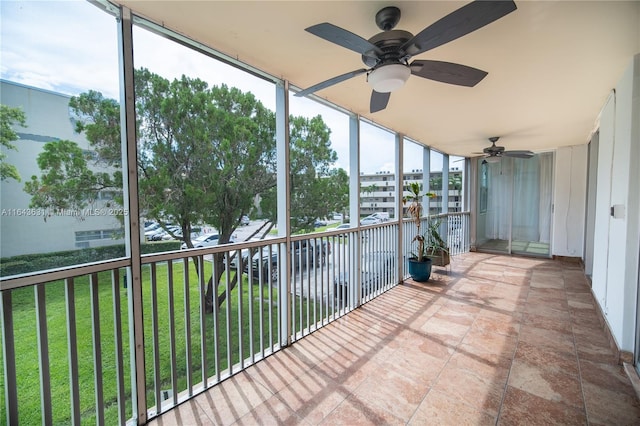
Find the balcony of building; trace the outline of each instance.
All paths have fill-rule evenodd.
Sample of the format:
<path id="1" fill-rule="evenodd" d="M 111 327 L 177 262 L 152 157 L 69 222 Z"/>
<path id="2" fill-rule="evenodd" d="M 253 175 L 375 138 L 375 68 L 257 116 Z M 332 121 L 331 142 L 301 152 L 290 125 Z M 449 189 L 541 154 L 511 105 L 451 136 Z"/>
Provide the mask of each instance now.
<path id="1" fill-rule="evenodd" d="M 325 19 L 369 36 L 377 7 L 370 2 L 203 2 L 148 2 L 95 0 L 65 3 L 3 3 L 3 63 L 13 79 L 2 78 L 2 104 L 26 110 L 28 127 L 19 129 L 21 150 L 3 149 L 2 156 L 22 170 L 24 179 L 44 173 L 36 160 L 46 143 L 69 139 L 90 158 L 110 141 L 108 173 L 123 172 L 111 182 L 116 195 L 86 211 L 116 211 L 111 216 L 74 218 L 33 208 L 23 182 L 2 182 L 2 220 L 2 252 L 28 256 L 0 266 L 25 272 L 0 277 L 2 344 L 0 421 L 9 424 L 434 424 L 637 424 L 640 408 L 633 384 L 640 365 L 639 261 L 640 197 L 637 193 L 639 140 L 640 4 L 635 2 L 517 2 L 519 8 L 451 50 L 434 49 L 445 61 L 467 61 L 489 70 L 489 78 L 479 87 L 410 86 L 424 82 L 414 75 L 403 92 L 394 93 L 385 111 L 370 112 L 371 88 L 356 78 L 299 100 L 301 88 L 343 72 L 354 54 L 303 30 Z M 182 206 L 180 196 L 205 186 L 211 192 L 236 178 L 218 167 L 211 152 L 163 157 L 177 142 L 205 141 L 217 146 L 228 144 L 227 134 L 209 139 L 195 123 L 211 124 L 212 101 L 201 108 L 171 108 L 179 98 L 162 91 L 148 97 L 141 82 L 179 85 L 181 74 L 217 89 L 238 82 L 242 94 L 261 96 L 259 133 L 244 136 L 258 114 L 237 114 L 243 123 L 231 126 L 242 147 L 224 150 L 229 162 L 253 151 L 259 135 L 266 159 L 255 160 L 272 186 L 260 189 L 238 184 L 224 196 L 252 201 L 236 208 L 238 219 L 267 199 L 273 233 L 210 247 L 146 252 L 143 224 L 149 213 L 164 220 L 162 207 Z M 405 262 L 414 249 L 415 225 L 403 216 L 403 176 L 433 169 L 441 178 L 437 186 L 422 174 L 422 188 L 438 194 L 426 207 L 423 224 L 439 219 L 453 260 L 423 284 L 410 280 Z M 351 228 L 291 233 L 292 223 L 325 216 L 293 213 L 306 196 L 292 181 L 306 173 L 323 181 L 337 164 L 350 173 L 339 174 L 348 197 L 332 209 L 351 218 Z M 307 142 L 290 122 L 320 116 L 328 120 L 321 136 L 334 135 L 327 152 L 341 151 L 318 168 L 296 169 L 291 164 L 308 154 L 293 142 Z M 416 32 L 465 5 L 453 2 L 404 2 L 406 26 Z M 390 221 L 361 227 L 356 218 L 381 209 L 361 189 L 376 182 L 384 184 Z M 505 135 L 507 150 L 532 150 L 530 159 L 502 157 L 483 150 L 495 132 Z M 106 107 L 94 116 L 69 102 L 80 93 Z M 209 213 L 226 207 L 212 196 L 204 214 L 232 236 L 231 226 Z M 450 188 L 450 155 L 463 157 L 455 192 Z M 79 262 L 59 264 L 61 250 L 88 248 Z M 118 250 L 107 261 L 90 256 L 115 240 Z M 78 124 L 108 123 L 107 132 L 78 133 Z M 52 73 L 33 80 L 27 64 Z M 42 268 L 30 268 L 31 254 L 40 255 Z M 204 158 L 202 168 L 188 169 L 189 162 Z M 511 2 L 476 2 L 493 8 Z M 35 46 L 48 51 L 31 60 Z M 156 112 L 180 113 L 167 120 Z M 50 60 L 54 46 L 64 53 Z M 313 198 L 329 203 L 318 190 Z M 63 189 L 69 180 L 55 176 Z M 186 128 L 196 132 L 174 137 Z M 235 172 L 249 168 L 237 162 Z"/>

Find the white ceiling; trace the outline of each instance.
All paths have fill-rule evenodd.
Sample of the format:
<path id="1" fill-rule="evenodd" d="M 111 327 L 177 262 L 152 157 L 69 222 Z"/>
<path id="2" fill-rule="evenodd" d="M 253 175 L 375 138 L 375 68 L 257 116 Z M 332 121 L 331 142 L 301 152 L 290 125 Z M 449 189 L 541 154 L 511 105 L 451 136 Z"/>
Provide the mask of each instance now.
<path id="1" fill-rule="evenodd" d="M 586 143 L 607 98 L 635 54 L 640 53 L 640 1 L 623 2 L 603 1 L 516 1 L 517 10 L 499 20 L 463 37 L 413 58 L 455 62 L 488 71 L 489 75 L 474 88 L 454 86 L 412 76 L 404 87 L 392 94 L 387 110 L 373 114 L 368 111 L 371 91 L 364 74 L 318 92 L 317 95 L 376 122 L 449 154 L 470 156 L 488 145 L 487 137 L 501 136 L 500 144 L 509 149 L 549 150 L 556 147 Z M 126 0 L 118 2 L 154 21 L 275 76 L 288 80 L 293 85 L 304 88 L 340 74 L 365 67 L 358 54 L 307 33 L 304 29 L 317 23 L 329 22 L 366 38 L 380 32 L 374 21 L 375 13 L 383 7 L 392 5 L 401 8 L 402 16 L 397 28 L 415 33 L 467 3 L 455 1 L 354 1 L 350 2 L 264 1 L 156 1 Z"/>

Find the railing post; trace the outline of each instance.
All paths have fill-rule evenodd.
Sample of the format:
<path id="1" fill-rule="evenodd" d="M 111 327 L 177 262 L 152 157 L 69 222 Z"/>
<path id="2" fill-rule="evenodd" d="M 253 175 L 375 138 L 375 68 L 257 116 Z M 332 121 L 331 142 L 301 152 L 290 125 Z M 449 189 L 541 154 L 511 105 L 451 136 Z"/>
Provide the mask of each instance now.
<path id="1" fill-rule="evenodd" d="M 11 290 L 0 291 L 0 308 L 2 311 L 2 339 L 4 372 L 5 402 L 6 417 L 7 425 L 18 425 L 18 419 L 17 382 L 16 372 L 14 334 Z"/>
<path id="2" fill-rule="evenodd" d="M 43 424 L 49 424 L 53 423 L 52 411 L 51 388 L 49 361 L 49 351 L 46 307 L 45 284 L 39 284 L 34 287 L 36 308 L 37 330 L 37 340 L 39 356 L 40 384 L 41 406 Z"/>

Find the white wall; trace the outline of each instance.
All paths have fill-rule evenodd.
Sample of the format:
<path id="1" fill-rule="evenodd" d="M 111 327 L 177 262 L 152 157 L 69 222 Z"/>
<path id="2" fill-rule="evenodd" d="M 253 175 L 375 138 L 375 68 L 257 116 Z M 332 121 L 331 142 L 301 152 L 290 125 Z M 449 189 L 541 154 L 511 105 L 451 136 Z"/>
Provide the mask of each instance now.
<path id="1" fill-rule="evenodd" d="M 613 335 L 621 349 L 634 352 L 636 311 L 638 284 L 638 258 L 640 239 L 638 220 L 640 213 L 640 159 L 638 154 L 640 150 L 640 103 L 639 99 L 640 85 L 640 55 L 635 56 L 606 103 L 601 114 L 598 159 L 594 241 L 593 292 L 604 313 Z M 618 218 L 610 216 L 610 208 L 615 205 L 621 206 L 624 213 Z"/>
<path id="2" fill-rule="evenodd" d="M 552 255 L 572 257 L 583 257 L 586 199 L 588 145 L 583 145 L 558 148 L 555 155 L 555 172 L 553 224 L 552 249 Z"/>
<path id="3" fill-rule="evenodd" d="M 42 216 L 25 216 L 30 213 L 40 213 L 38 209 L 29 209 L 30 195 L 23 191 L 25 182 L 33 175 L 40 176 L 41 172 L 37 164 L 37 157 L 42 151 L 46 141 L 65 139 L 75 141 L 83 149 L 88 149 L 89 145 L 85 138 L 74 131 L 69 112 L 69 97 L 56 93 L 9 82 L 1 81 L 0 102 L 11 107 L 19 107 L 25 112 L 27 128 L 16 127 L 15 131 L 24 135 L 14 143 L 18 150 L 3 150 L 7 155 L 7 161 L 16 166 L 23 181 L 5 180 L 0 183 L 0 206 L 2 213 L 0 220 L 0 258 L 31 253 L 43 253 L 76 249 L 75 231 L 119 229 L 121 225 L 115 216 L 98 216 L 79 218 L 67 216 L 57 216 L 46 218 Z M 122 243 L 123 240 L 104 239 L 90 241 L 90 247 Z M 90 207 L 96 208 L 104 206 L 99 201 Z"/>

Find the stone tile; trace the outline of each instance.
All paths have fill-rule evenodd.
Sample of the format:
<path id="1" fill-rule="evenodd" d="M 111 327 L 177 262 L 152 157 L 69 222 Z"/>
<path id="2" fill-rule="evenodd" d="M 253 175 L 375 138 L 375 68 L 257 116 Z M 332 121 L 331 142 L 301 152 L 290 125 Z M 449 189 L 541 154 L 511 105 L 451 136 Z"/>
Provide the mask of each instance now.
<path id="1" fill-rule="evenodd" d="M 560 301 L 567 300 L 567 294 L 564 288 L 531 288 L 527 296 L 529 301 L 539 302 L 552 301 Z"/>
<path id="2" fill-rule="evenodd" d="M 497 424 L 501 426 L 519 426 L 523 425 L 532 426 L 565 425 L 582 425 L 587 424 L 587 418 L 583 410 L 572 406 L 542 398 L 522 390 L 508 386 L 506 390 L 505 396 Z"/>
<path id="3" fill-rule="evenodd" d="M 324 418 L 320 425 L 335 426 L 376 426 L 380 425 L 401 426 L 406 424 L 405 420 L 397 417 L 382 408 L 374 401 L 364 400 L 354 395 L 352 395 L 341 403 L 336 409 Z"/>
<path id="4" fill-rule="evenodd" d="M 408 419 L 415 411 L 429 389 L 404 376 L 392 371 L 388 371 L 384 369 L 380 369 L 375 372 L 366 379 L 356 390 L 353 394 L 361 401 L 369 401 L 374 402 L 377 407 L 381 408 L 397 417 L 401 419 Z"/>
<path id="5" fill-rule="evenodd" d="M 589 419 L 593 424 L 640 425 L 640 404 L 637 397 L 629 395 L 626 393 L 621 393 L 587 382 L 583 382 L 583 388 L 586 408 Z"/>
<path id="6" fill-rule="evenodd" d="M 533 300 L 531 303 L 527 303 L 524 307 L 524 312 L 527 314 L 533 314 L 548 317 L 555 321 L 571 321 L 571 316 L 570 312 L 567 307 L 567 309 L 557 309 L 553 307 L 548 306 L 543 303 L 537 303 Z"/>
<path id="7" fill-rule="evenodd" d="M 250 426 L 257 425 L 298 425 L 311 424 L 302 419 L 283 402 L 274 396 L 258 406 L 235 422 L 234 425 L 246 425 Z"/>
<path id="8" fill-rule="evenodd" d="M 582 359 L 580 360 L 581 376 L 583 381 L 620 394 L 626 394 L 632 397 L 636 395 L 635 391 L 622 365 L 611 363 L 599 363 Z"/>
<path id="9" fill-rule="evenodd" d="M 547 348 L 534 345 L 521 341 L 518 345 L 515 355 L 514 360 L 526 363 L 530 365 L 542 368 L 552 373 L 565 374 L 578 378 L 579 374 L 578 360 L 576 356 L 567 352 L 559 352 L 551 350 Z"/>
<path id="10" fill-rule="evenodd" d="M 548 275 L 545 277 L 541 277 L 540 274 L 534 274 L 531 279 L 529 284 L 531 288 L 544 289 L 564 289 L 564 282 L 561 278 L 551 276 L 553 275 Z"/>
<path id="11" fill-rule="evenodd" d="M 458 344 L 469 330 L 470 326 L 453 323 L 445 319 L 438 318 L 434 316 L 430 319 L 421 327 L 420 331 L 430 336 L 437 341 L 441 343 L 454 346 Z"/>
<path id="12" fill-rule="evenodd" d="M 255 364 L 247 370 L 247 374 L 254 380 L 260 383 L 275 393 L 300 376 L 305 374 L 311 370 L 311 366 L 305 363 L 288 351 L 280 351 Z"/>
<path id="13" fill-rule="evenodd" d="M 556 318 L 550 318 L 549 316 L 532 313 L 526 313 L 524 317 L 522 324 L 525 325 L 548 330 L 551 330 L 568 334 L 572 333 L 572 325 L 569 320 L 569 316 L 565 317 L 565 321 L 560 321 Z"/>
<path id="14" fill-rule="evenodd" d="M 534 327 L 527 325 L 523 325 L 519 336 L 520 340 L 535 346 L 539 346 L 549 348 L 556 351 L 562 351 L 571 354 L 575 353 L 575 347 L 573 337 L 573 335 L 571 335 L 551 330 Z"/>
<path id="15" fill-rule="evenodd" d="M 348 391 L 344 389 L 337 383 L 318 372 L 312 372 L 289 384 L 286 388 L 280 391 L 276 396 L 300 418 L 311 424 L 317 424 L 332 411 L 349 395 Z"/>
<path id="16" fill-rule="evenodd" d="M 474 321 L 479 309 L 478 307 L 465 305 L 457 302 L 446 305 L 439 310 L 434 315 L 435 318 L 466 326 L 470 326 Z"/>
<path id="17" fill-rule="evenodd" d="M 231 424 L 274 395 L 265 387 L 251 378 L 246 372 L 241 372 L 230 378 L 208 391 L 197 396 L 193 399 L 204 412 L 217 424 Z"/>
<path id="18" fill-rule="evenodd" d="M 578 356 L 582 360 L 587 360 L 600 363 L 617 363 L 617 358 L 610 346 L 608 341 L 604 336 L 603 332 L 599 332 L 603 334 L 587 337 L 576 334 L 576 344 Z"/>
<path id="19" fill-rule="evenodd" d="M 529 393 L 553 402 L 558 402 L 578 408 L 582 407 L 583 405 L 580 383 L 578 377 L 559 373 L 555 369 L 545 368 L 547 366 L 533 365 L 518 359 L 513 361 L 511 370 L 508 381 L 509 386 Z"/>
<path id="20" fill-rule="evenodd" d="M 473 371 L 447 364 L 432 389 L 445 394 L 451 398 L 459 401 L 473 408 L 487 413 L 492 416 L 497 416 L 502 398 L 505 384 L 501 381 L 492 378 L 488 378 L 483 375 Z"/>
<path id="21" fill-rule="evenodd" d="M 472 326 L 472 330 L 478 330 L 487 333 L 494 333 L 509 336 L 515 336 L 519 333 L 520 323 L 518 322 L 510 322 L 497 318 L 490 318 L 483 316 L 478 316 Z"/>
<path id="22" fill-rule="evenodd" d="M 211 425 L 220 424 L 213 421 L 200 407 L 195 400 L 192 399 L 165 413 L 153 420 L 153 423 L 159 426 L 168 426 L 193 424 L 194 425 Z M 233 419 L 228 420 L 233 422 Z"/>
<path id="23" fill-rule="evenodd" d="M 501 356 L 512 357 L 517 344 L 517 337 L 509 335 L 501 334 L 494 332 L 485 331 L 477 328 L 472 328 L 462 341 L 463 344 L 482 348 L 489 348 L 493 351 Z"/>
<path id="24" fill-rule="evenodd" d="M 423 352 L 418 347 L 406 347 L 399 351 L 396 356 L 382 364 L 381 368 L 388 372 L 392 372 L 409 379 L 424 389 L 432 386 L 448 359 L 440 359 Z"/>
<path id="25" fill-rule="evenodd" d="M 317 370 L 331 379 L 343 389 L 348 392 L 352 392 L 361 385 L 363 381 L 376 371 L 381 368 L 381 365 L 375 361 L 370 360 L 365 362 L 364 360 L 355 364 L 350 368 L 342 372 L 332 371 L 327 371 L 324 364 L 317 367 Z"/>
<path id="26" fill-rule="evenodd" d="M 457 351 L 452 355 L 447 364 L 447 367 L 472 371 L 476 374 L 494 382 L 497 384 L 505 384 L 509 373 L 512 361 L 510 357 L 503 357 L 491 350 L 481 351 L 477 348 L 466 345 L 460 345 Z"/>
<path id="27" fill-rule="evenodd" d="M 427 354 L 437 359 L 444 360 L 449 359 L 451 355 L 455 352 L 455 348 L 449 345 L 440 342 L 435 339 L 431 339 L 430 336 L 426 336 L 414 342 L 413 341 L 413 345 L 419 349 L 422 353 Z"/>
<path id="28" fill-rule="evenodd" d="M 480 425 L 493 426 L 496 422 L 496 417 L 487 413 L 465 404 L 458 400 L 436 390 L 431 390 L 426 397 L 408 424 L 417 426 L 428 425 L 441 425 L 445 426 L 452 425 Z"/>

